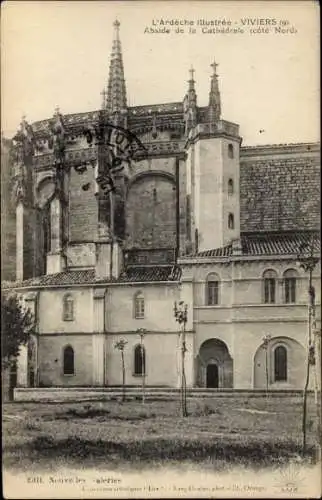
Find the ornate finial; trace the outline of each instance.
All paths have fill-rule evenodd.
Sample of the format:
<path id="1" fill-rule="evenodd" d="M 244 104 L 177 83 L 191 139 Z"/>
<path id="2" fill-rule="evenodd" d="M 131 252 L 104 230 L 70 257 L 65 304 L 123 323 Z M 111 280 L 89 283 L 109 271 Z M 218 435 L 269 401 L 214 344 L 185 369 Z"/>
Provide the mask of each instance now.
<path id="1" fill-rule="evenodd" d="M 26 121 L 26 115 L 24 112 L 21 119 L 22 124 L 23 123 Z"/>
<path id="2" fill-rule="evenodd" d="M 188 90 L 185 96 L 184 101 L 184 110 L 185 130 L 185 134 L 188 135 L 190 129 L 196 125 L 196 110 L 197 98 L 195 88 L 194 74 L 195 70 L 191 64 L 190 70 L 189 68 L 190 77 L 188 81 L 189 87 L 188 85 Z"/>
<path id="3" fill-rule="evenodd" d="M 115 40 L 119 40 L 119 33 L 120 23 L 117 18 L 116 20 L 115 18 L 114 24 L 113 22 L 114 30 L 114 38 Z"/>
<path id="4" fill-rule="evenodd" d="M 217 71 L 216 71 L 218 66 L 220 65 L 214 60 L 214 62 L 210 65 L 213 69 L 215 77 L 216 76 L 219 76 L 217 75 Z"/>
<path id="5" fill-rule="evenodd" d="M 58 105 L 57 106 L 56 104 L 55 108 L 54 112 L 55 110 L 55 115 L 59 115 L 60 113 L 60 109 Z"/>
<path id="6" fill-rule="evenodd" d="M 211 86 L 209 96 L 209 123 L 213 123 L 220 119 L 221 113 L 221 104 L 219 88 L 218 83 L 218 76 L 216 70 L 218 65 L 215 60 L 211 65 L 213 69 L 213 74 L 211 77 Z"/>

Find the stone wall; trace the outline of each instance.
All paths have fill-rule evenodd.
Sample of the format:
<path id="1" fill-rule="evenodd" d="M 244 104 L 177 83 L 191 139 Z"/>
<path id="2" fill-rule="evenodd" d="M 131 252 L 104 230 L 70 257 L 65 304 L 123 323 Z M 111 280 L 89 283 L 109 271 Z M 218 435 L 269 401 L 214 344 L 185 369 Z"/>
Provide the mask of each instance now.
<path id="1" fill-rule="evenodd" d="M 256 231 L 274 231 L 319 229 L 320 223 L 320 158 L 317 152 L 310 153 L 300 150 L 285 155 L 278 147 L 270 146 L 271 155 L 264 151 L 256 152 L 256 148 L 246 157 L 241 156 L 240 189 L 241 231 L 247 232 Z"/>
<path id="2" fill-rule="evenodd" d="M 283 275 L 286 270 L 293 269 L 298 275 L 296 291 L 296 303 L 301 304 L 306 306 L 308 298 L 307 294 L 308 284 L 308 277 L 301 267 L 299 269 L 294 260 L 268 260 L 252 261 L 237 263 L 227 265 L 221 264 L 207 264 L 197 266 L 193 269 L 184 268 L 183 276 L 187 279 L 193 272 L 194 288 L 194 307 L 201 307 L 206 306 L 206 292 L 207 276 L 211 273 L 216 273 L 219 278 L 219 304 L 216 308 L 235 305 L 243 307 L 249 305 L 263 305 L 263 283 L 262 276 L 265 270 L 272 269 L 276 272 L 277 279 L 276 290 L 276 303 L 273 307 L 281 306 L 285 310 L 294 305 L 288 306 L 284 304 L 283 283 Z M 316 304 L 320 303 L 321 298 L 319 282 L 320 266 L 317 266 L 314 272 L 313 279 L 313 284 L 316 290 Z"/>
<path id="3" fill-rule="evenodd" d="M 93 360 L 92 335 L 60 335 L 58 336 L 42 336 L 39 340 L 38 354 L 39 358 L 39 382 L 40 386 L 91 386 L 93 379 Z M 74 350 L 74 355 L 75 371 L 74 375 L 64 375 L 63 370 L 63 350 L 66 345 L 71 345 Z"/>
<path id="4" fill-rule="evenodd" d="M 58 335 L 65 334 L 86 333 L 93 333 L 93 293 L 92 289 L 87 287 L 79 288 L 74 287 L 69 289 L 65 287 L 61 288 L 41 291 L 39 297 L 39 306 L 38 310 L 39 316 L 39 335 L 56 333 Z M 66 321 L 63 317 L 63 303 L 65 294 L 69 294 L 73 301 L 74 319 Z"/>
<path id="5" fill-rule="evenodd" d="M 141 284 L 134 283 L 130 286 L 122 285 L 109 287 L 106 298 L 105 317 L 106 330 L 111 333 L 134 332 L 139 328 L 143 328 L 150 332 L 174 332 L 178 331 L 178 325 L 175 321 L 173 313 L 173 309 L 174 301 L 179 301 L 183 294 L 176 283 L 160 284 L 143 283 Z M 134 305 L 135 297 L 140 292 L 144 298 L 144 318 L 140 319 L 136 319 L 134 313 Z M 189 322 L 187 325 L 187 330 L 192 330 L 192 318 L 190 314 Z M 192 305 L 190 300 L 189 307 L 191 311 Z"/>
<path id="6" fill-rule="evenodd" d="M 9 154 L 10 141 L 3 139 L 1 142 L 1 276 L 2 280 L 15 280 L 16 270 L 16 236 L 15 238 L 16 228 L 15 207 L 12 198 L 12 184 L 10 167 Z"/>
<path id="7" fill-rule="evenodd" d="M 98 214 L 98 206 L 95 194 L 94 170 L 92 167 L 88 167 L 87 173 L 79 174 L 72 168 L 70 172 L 69 199 L 69 240 L 75 242 L 86 242 L 95 240 L 97 236 Z M 89 190 L 85 191 L 81 187 L 90 182 Z"/>
<path id="8" fill-rule="evenodd" d="M 130 186 L 126 204 L 126 223 L 127 245 L 131 247 L 144 248 L 153 248 L 176 247 L 176 186 L 171 180 L 161 175 L 157 175 L 152 173 L 140 178 Z"/>

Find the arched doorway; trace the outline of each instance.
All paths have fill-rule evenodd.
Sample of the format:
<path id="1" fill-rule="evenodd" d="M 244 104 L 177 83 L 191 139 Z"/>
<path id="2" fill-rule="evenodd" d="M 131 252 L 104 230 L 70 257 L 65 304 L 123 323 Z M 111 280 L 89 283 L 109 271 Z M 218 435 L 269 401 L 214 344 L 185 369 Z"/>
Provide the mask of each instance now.
<path id="1" fill-rule="evenodd" d="M 219 376 L 218 365 L 214 363 L 210 363 L 207 365 L 206 378 L 206 387 L 209 388 L 218 388 L 219 386 Z"/>
<path id="2" fill-rule="evenodd" d="M 224 342 L 218 339 L 209 339 L 200 346 L 198 358 L 197 378 L 196 385 L 200 387 L 217 388 L 233 388 L 233 360 L 229 353 L 227 346 Z"/>

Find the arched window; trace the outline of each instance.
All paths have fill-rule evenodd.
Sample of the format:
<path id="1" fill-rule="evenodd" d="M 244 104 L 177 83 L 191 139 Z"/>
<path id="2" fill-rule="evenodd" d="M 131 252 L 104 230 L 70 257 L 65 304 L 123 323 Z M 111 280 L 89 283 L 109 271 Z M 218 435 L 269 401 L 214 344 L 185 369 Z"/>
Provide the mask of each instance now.
<path id="1" fill-rule="evenodd" d="M 232 195 L 234 192 L 234 184 L 233 179 L 230 178 L 228 181 L 228 195 Z"/>
<path id="2" fill-rule="evenodd" d="M 234 149 L 232 144 L 228 144 L 228 157 L 230 158 L 234 158 Z"/>
<path id="3" fill-rule="evenodd" d="M 199 249 L 199 236 L 198 229 L 195 229 L 195 252 L 198 253 Z"/>
<path id="4" fill-rule="evenodd" d="M 69 294 L 65 294 L 63 300 L 63 320 L 66 321 L 73 321 L 74 319 L 74 301 L 73 297 Z"/>
<path id="5" fill-rule="evenodd" d="M 234 229 L 234 215 L 231 213 L 229 213 L 228 218 L 228 228 L 230 229 Z"/>
<path id="6" fill-rule="evenodd" d="M 140 345 L 137 345 L 134 350 L 134 374 L 137 375 L 141 375 L 145 374 L 146 360 L 146 354 L 144 346 Z"/>
<path id="7" fill-rule="evenodd" d="M 284 302 L 287 303 L 295 303 L 296 301 L 296 279 L 298 275 L 299 274 L 295 271 L 297 270 L 290 269 L 286 271 L 285 271 L 283 276 L 284 280 Z"/>
<path id="8" fill-rule="evenodd" d="M 134 297 L 134 317 L 137 319 L 143 319 L 145 315 L 145 304 L 144 297 L 142 292 L 137 292 L 137 293 Z"/>
<path id="9" fill-rule="evenodd" d="M 266 270 L 263 275 L 263 297 L 264 303 L 275 303 L 276 297 L 276 282 L 277 276 L 275 271 L 273 270 Z"/>
<path id="10" fill-rule="evenodd" d="M 50 206 L 50 202 L 45 205 L 45 206 L 42 211 L 42 219 L 43 241 L 43 249 L 44 257 L 46 258 L 47 253 L 49 253 L 51 249 L 51 217 Z"/>
<path id="11" fill-rule="evenodd" d="M 206 296 L 206 304 L 209 305 L 218 305 L 219 303 L 219 278 L 217 274 L 213 273 L 212 273 L 207 276 Z"/>
<path id="12" fill-rule="evenodd" d="M 187 195 L 186 198 L 186 231 L 187 237 L 191 242 L 191 202 L 190 195 Z"/>
<path id="13" fill-rule="evenodd" d="M 69 345 L 64 348 L 63 355 L 63 371 L 64 375 L 74 375 L 74 352 L 73 348 Z"/>
<path id="14" fill-rule="evenodd" d="M 274 353 L 274 380 L 277 381 L 286 381 L 287 379 L 287 351 L 285 347 L 283 346 L 279 346 L 275 348 Z"/>

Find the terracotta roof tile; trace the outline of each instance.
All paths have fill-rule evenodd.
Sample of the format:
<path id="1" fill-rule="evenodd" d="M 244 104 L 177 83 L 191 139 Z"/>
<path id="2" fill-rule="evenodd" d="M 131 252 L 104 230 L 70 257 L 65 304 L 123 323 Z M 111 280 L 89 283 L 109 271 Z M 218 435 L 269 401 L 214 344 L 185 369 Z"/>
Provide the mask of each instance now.
<path id="1" fill-rule="evenodd" d="M 116 282 L 124 283 L 133 282 L 170 281 L 176 281 L 180 279 L 180 268 L 177 266 L 164 266 L 160 267 L 137 267 L 129 268 L 121 274 L 118 279 L 97 279 L 95 276 L 95 269 L 86 270 L 68 271 L 33 278 L 20 282 L 2 282 L 2 288 L 6 289 L 11 288 L 46 286 L 66 285 L 67 286 L 75 284 L 88 284 Z"/>
<path id="2" fill-rule="evenodd" d="M 246 256 L 277 255 L 296 255 L 299 251 L 301 245 L 310 243 L 312 235 L 314 236 L 314 251 L 318 253 L 320 252 L 320 235 L 316 232 L 281 232 L 279 233 L 250 233 L 241 235 L 241 255 Z M 233 253 L 233 246 L 231 244 L 224 247 L 200 252 L 191 256 L 192 257 L 218 257 L 231 256 Z"/>
<path id="3" fill-rule="evenodd" d="M 131 267 L 126 270 L 124 274 L 120 276 L 119 281 L 127 282 L 152 281 L 175 281 L 180 279 L 180 268 L 177 266 L 172 266 L 156 267 L 153 266 L 149 267 Z"/>

